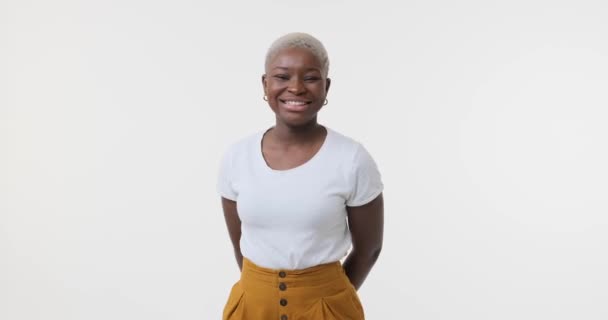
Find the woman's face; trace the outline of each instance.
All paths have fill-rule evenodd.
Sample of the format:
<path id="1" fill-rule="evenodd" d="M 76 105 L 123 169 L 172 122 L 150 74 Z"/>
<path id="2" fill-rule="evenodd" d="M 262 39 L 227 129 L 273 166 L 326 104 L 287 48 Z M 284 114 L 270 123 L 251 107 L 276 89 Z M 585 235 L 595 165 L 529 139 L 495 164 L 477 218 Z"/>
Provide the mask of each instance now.
<path id="1" fill-rule="evenodd" d="M 316 115 L 323 105 L 330 85 L 330 79 L 323 76 L 321 62 L 306 48 L 288 48 L 280 51 L 269 61 L 266 72 L 262 77 L 265 95 L 268 99 L 268 103 L 276 115 L 277 123 L 281 122 L 290 127 L 306 125 L 316 121 Z"/>

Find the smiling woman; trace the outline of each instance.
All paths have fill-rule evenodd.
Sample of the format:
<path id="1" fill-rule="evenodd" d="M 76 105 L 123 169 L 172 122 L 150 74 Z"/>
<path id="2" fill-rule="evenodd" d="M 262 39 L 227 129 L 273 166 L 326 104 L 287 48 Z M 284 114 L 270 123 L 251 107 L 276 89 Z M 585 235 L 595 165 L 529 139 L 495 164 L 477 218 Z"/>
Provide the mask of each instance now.
<path id="1" fill-rule="evenodd" d="M 287 47 L 270 56 L 266 64 L 266 74 L 262 78 L 266 98 L 270 106 L 277 116 L 277 121 L 281 121 L 285 124 L 297 125 L 311 123 L 324 104 L 330 85 L 330 80 L 327 76 L 327 64 L 323 64 L 313 51 L 305 47 Z"/>
<path id="2" fill-rule="evenodd" d="M 380 174 L 373 159 L 361 144 L 318 123 L 316 114 L 329 102 L 326 98 L 331 82 L 328 77 L 329 59 L 321 42 L 306 33 L 290 33 L 276 40 L 268 51 L 262 82 L 266 101 L 275 114 L 275 125 L 268 129 L 257 132 L 233 144 L 226 152 L 219 172 L 218 187 L 226 223 L 241 276 L 232 288 L 223 312 L 223 320 L 264 319 L 297 320 L 364 319 L 364 313 L 357 292 L 379 256 L 383 237 L 383 186 Z"/>

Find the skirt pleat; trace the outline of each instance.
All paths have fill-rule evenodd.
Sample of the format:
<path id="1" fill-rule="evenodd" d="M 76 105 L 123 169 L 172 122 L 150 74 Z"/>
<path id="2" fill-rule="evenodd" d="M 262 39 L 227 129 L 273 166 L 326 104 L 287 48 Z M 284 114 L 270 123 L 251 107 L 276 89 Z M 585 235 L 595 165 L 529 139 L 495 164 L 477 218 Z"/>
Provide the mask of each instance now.
<path id="1" fill-rule="evenodd" d="M 241 278 L 233 285 L 223 311 L 223 320 L 364 320 L 364 312 L 356 291 L 348 279 L 340 262 L 336 262 L 299 270 L 279 270 L 264 268 L 256 265 L 244 257 Z"/>

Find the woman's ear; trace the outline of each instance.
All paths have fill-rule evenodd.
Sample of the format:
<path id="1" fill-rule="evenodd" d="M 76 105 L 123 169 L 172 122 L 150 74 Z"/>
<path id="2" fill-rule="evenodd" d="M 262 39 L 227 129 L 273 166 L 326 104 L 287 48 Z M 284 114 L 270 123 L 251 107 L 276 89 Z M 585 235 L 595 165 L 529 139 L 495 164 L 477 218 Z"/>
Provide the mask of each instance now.
<path id="1" fill-rule="evenodd" d="M 330 87 L 331 81 L 331 79 L 330 78 L 326 78 L 326 93 L 328 92 Z"/>
<path id="2" fill-rule="evenodd" d="M 265 94 L 266 92 L 267 85 L 266 80 L 266 74 L 263 74 L 261 77 L 262 82 L 264 91 Z"/>

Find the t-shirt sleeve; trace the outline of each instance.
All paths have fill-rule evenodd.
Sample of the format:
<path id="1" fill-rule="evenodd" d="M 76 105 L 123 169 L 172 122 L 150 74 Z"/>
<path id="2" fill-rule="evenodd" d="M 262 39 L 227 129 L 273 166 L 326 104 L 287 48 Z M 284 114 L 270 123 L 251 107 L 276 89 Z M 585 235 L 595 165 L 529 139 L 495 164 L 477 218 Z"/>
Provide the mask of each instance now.
<path id="1" fill-rule="evenodd" d="M 219 195 L 224 198 L 234 201 L 236 201 L 238 194 L 234 187 L 234 182 L 233 178 L 234 174 L 234 165 L 233 167 L 234 159 L 234 145 L 224 153 L 224 154 L 220 163 L 218 176 L 216 188 Z"/>
<path id="2" fill-rule="evenodd" d="M 351 191 L 348 196 L 345 204 L 352 207 L 361 206 L 370 202 L 376 198 L 383 190 L 383 185 L 380 173 L 375 162 L 369 153 L 363 146 L 359 144 L 356 152 L 350 173 L 349 180 Z"/>

